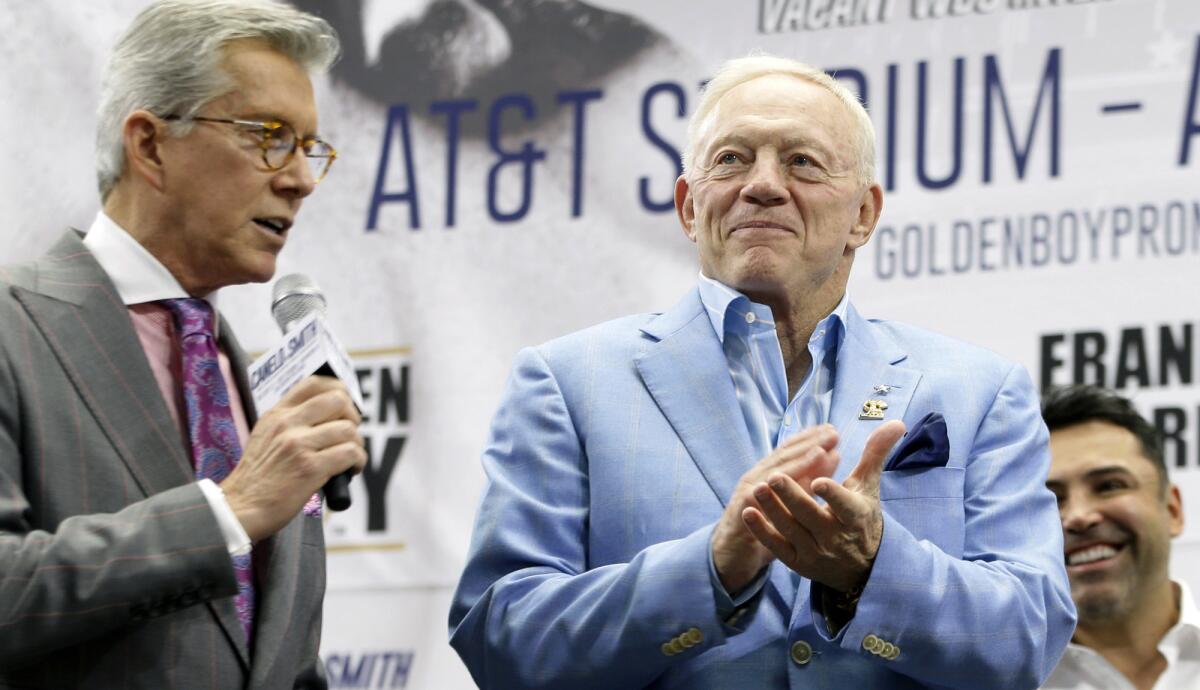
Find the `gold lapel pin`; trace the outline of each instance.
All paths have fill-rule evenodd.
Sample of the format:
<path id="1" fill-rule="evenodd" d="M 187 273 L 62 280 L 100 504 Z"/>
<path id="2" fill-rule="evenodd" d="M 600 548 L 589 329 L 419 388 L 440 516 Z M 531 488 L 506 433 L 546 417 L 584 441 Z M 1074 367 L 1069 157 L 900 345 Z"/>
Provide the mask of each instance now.
<path id="1" fill-rule="evenodd" d="M 859 416 L 859 420 L 880 420 L 884 419 L 884 412 L 888 407 L 887 402 L 877 399 L 867 399 L 862 406 L 862 411 Z"/>

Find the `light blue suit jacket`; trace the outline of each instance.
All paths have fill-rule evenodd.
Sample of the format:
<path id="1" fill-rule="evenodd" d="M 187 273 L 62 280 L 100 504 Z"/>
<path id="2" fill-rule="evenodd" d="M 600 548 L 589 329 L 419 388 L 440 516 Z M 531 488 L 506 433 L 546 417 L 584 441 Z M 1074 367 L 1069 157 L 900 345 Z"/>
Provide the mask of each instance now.
<path id="1" fill-rule="evenodd" d="M 892 384 L 885 416 L 911 424 L 931 410 L 945 415 L 951 449 L 947 467 L 885 471 L 881 484 L 884 524 L 882 542 L 854 618 L 832 638 L 810 596 L 811 584 L 776 561 L 752 609 L 731 626 L 720 621 L 708 566 L 710 534 L 740 476 L 758 460 L 747 433 L 722 348 L 695 290 L 667 313 L 621 318 L 520 352 L 482 461 L 489 480 L 476 521 L 469 559 L 451 607 L 451 641 L 482 688 L 526 688 L 1034 688 L 1050 673 L 1072 634 L 1075 614 L 1064 569 L 1061 533 L 1054 496 L 1043 486 L 1048 468 L 1047 433 L 1026 371 L 989 352 L 905 325 L 864 319 L 850 308 L 839 353 L 830 420 L 841 432 L 839 480 L 851 471 L 877 422 L 858 419 L 876 384 Z M 703 640 L 670 656 L 662 646 L 695 627 Z M 790 650 L 802 641 L 813 651 L 805 665 L 791 660 Z M 868 650 L 887 642 L 900 650 L 893 660 Z"/>

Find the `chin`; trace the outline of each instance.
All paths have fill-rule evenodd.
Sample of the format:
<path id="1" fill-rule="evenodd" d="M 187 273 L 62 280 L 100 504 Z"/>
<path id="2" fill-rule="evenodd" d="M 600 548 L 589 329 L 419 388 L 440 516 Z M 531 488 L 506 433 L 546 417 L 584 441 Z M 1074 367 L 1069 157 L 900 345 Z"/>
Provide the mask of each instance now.
<path id="1" fill-rule="evenodd" d="M 1080 624 L 1106 623 L 1124 618 L 1128 608 L 1118 598 L 1100 598 L 1088 597 L 1075 602 Z"/>
<path id="2" fill-rule="evenodd" d="M 275 270 L 273 264 L 269 269 L 260 266 L 250 267 L 245 267 L 241 270 L 237 271 L 231 271 L 221 276 L 219 282 L 219 288 L 254 283 L 264 283 L 270 281 L 274 275 Z"/>
<path id="3" fill-rule="evenodd" d="M 762 267 L 743 267 L 743 269 L 735 272 L 730 285 L 741 291 L 760 292 L 773 292 L 782 288 L 786 284 L 780 271 L 768 270 Z"/>
<path id="4" fill-rule="evenodd" d="M 275 270 L 273 266 L 269 271 L 263 272 L 255 275 L 244 282 L 249 283 L 265 283 L 271 280 L 275 274 Z"/>
<path id="5" fill-rule="evenodd" d="M 1114 587 L 1099 588 L 1095 587 L 1089 587 L 1080 592 L 1074 597 L 1080 621 L 1109 621 L 1124 617 L 1131 603 L 1130 598 L 1123 592 Z"/>
<path id="6" fill-rule="evenodd" d="M 277 264 L 275 254 L 269 254 L 269 258 L 265 258 L 247 267 L 243 274 L 245 278 L 242 282 L 247 283 L 261 283 L 266 282 L 272 279 L 276 272 Z"/>

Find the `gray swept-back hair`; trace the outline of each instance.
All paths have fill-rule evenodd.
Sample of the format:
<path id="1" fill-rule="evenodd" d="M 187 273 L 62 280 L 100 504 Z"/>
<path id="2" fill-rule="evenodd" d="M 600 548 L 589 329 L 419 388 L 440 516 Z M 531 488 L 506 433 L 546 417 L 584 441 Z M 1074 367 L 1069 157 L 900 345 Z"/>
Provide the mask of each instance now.
<path id="1" fill-rule="evenodd" d="M 827 89 L 845 105 L 855 122 L 854 142 L 857 149 L 859 181 L 866 187 L 875 181 L 875 131 L 869 116 L 858 97 L 841 83 L 822 70 L 796 60 L 766 55 L 752 55 L 730 60 L 724 63 L 705 87 L 697 107 L 689 121 L 687 132 L 687 143 L 682 158 L 684 175 L 689 175 L 694 166 L 700 142 L 716 112 L 719 101 L 733 88 L 758 78 L 771 75 L 786 75 L 805 80 Z"/>
<path id="2" fill-rule="evenodd" d="M 129 114 L 141 108 L 160 115 L 192 116 L 233 87 L 232 79 L 222 70 L 223 48 L 232 41 L 257 38 L 311 72 L 325 72 L 341 53 L 337 33 L 325 20 L 271 0 L 160 0 L 139 14 L 117 44 L 105 70 L 98 113 L 96 144 L 96 164 L 100 197 L 105 200 L 124 170 L 123 123 Z M 171 133 L 177 137 L 187 133 L 194 123 L 182 121 L 171 123 Z"/>

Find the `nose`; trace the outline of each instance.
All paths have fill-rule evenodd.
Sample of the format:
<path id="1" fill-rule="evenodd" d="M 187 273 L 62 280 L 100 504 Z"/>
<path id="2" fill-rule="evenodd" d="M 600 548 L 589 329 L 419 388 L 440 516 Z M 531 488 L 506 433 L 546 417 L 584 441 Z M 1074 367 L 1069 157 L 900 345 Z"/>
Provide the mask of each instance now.
<path id="1" fill-rule="evenodd" d="M 1103 518 L 1093 502 L 1081 497 L 1069 498 L 1063 498 L 1060 504 L 1060 518 L 1064 532 L 1077 534 L 1085 532 L 1101 522 Z"/>
<path id="2" fill-rule="evenodd" d="M 774 206 L 784 204 L 788 194 L 781 168 L 775 156 L 758 155 L 741 190 L 742 198 L 748 202 L 764 206 Z"/>
<path id="3" fill-rule="evenodd" d="M 274 187 L 278 193 L 298 199 L 302 199 L 314 192 L 316 181 L 312 168 L 307 158 L 301 150 L 297 150 L 285 166 L 279 170 L 274 179 Z"/>

